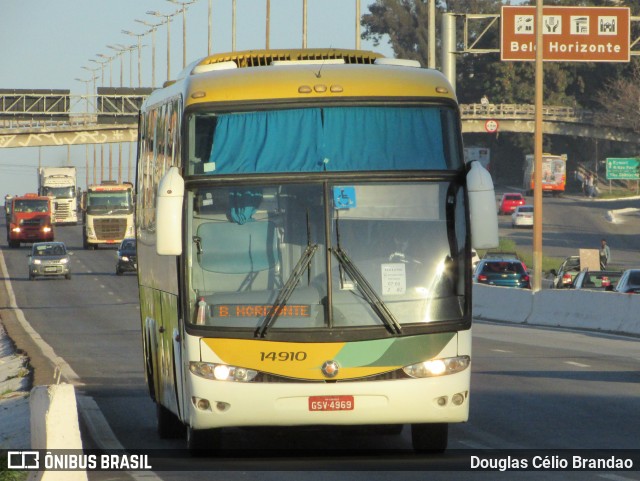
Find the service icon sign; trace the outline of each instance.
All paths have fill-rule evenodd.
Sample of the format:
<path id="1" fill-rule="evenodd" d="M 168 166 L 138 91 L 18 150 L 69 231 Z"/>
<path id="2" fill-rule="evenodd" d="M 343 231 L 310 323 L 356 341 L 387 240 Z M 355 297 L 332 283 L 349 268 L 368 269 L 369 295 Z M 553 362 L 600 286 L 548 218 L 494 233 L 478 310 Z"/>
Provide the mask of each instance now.
<path id="1" fill-rule="evenodd" d="M 628 62 L 630 58 L 630 9 L 626 7 L 568 7 L 544 6 L 543 11 L 542 30 L 543 60 L 548 61 L 620 62 Z M 536 46 L 536 6 L 502 6 L 501 24 L 501 61 L 534 61 Z"/>

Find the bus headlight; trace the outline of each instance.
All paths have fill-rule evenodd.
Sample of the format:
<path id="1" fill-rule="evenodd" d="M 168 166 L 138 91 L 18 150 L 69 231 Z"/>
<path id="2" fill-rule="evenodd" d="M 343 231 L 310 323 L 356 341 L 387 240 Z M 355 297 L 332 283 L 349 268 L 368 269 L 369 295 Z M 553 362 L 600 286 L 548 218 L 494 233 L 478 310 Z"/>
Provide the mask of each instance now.
<path id="1" fill-rule="evenodd" d="M 408 375 L 414 378 L 420 378 L 440 376 L 453 374 L 462 371 L 468 367 L 470 363 L 470 356 L 457 356 L 457 357 L 438 359 L 434 359 L 403 367 L 403 371 Z"/>
<path id="2" fill-rule="evenodd" d="M 254 370 L 223 364 L 219 364 L 204 362 L 189 362 L 189 370 L 194 374 L 200 377 L 213 380 L 226 381 L 249 382 L 253 380 L 257 376 L 258 372 Z"/>
<path id="3" fill-rule="evenodd" d="M 44 226 L 42 229 L 43 232 L 46 233 L 47 233 L 51 232 L 52 228 L 49 226 Z"/>

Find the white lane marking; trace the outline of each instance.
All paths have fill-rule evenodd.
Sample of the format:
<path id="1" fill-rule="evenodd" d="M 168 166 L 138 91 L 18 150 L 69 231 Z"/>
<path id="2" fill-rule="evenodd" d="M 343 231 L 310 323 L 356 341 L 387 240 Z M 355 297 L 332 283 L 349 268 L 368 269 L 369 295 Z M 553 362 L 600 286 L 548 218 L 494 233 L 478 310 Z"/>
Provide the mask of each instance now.
<path id="1" fill-rule="evenodd" d="M 31 325 L 27 320 L 22 310 L 18 307 L 16 298 L 11 283 L 7 267 L 1 251 L 0 252 L 0 266 L 5 282 L 5 286 L 9 299 L 9 308 L 14 311 L 18 321 L 24 330 L 41 350 L 44 356 L 49 359 L 52 364 L 60 368 L 60 372 L 70 383 L 76 386 L 83 386 L 78 375 L 65 360 L 56 354 L 54 350 L 40 335 Z"/>
<path id="2" fill-rule="evenodd" d="M 587 368 L 588 367 L 592 367 L 589 365 L 580 363 L 571 361 L 565 361 L 565 363 L 571 365 L 579 367 Z"/>
<path id="3" fill-rule="evenodd" d="M 21 309 L 19 309 L 11 283 L 7 267 L 1 249 L 0 251 L 0 269 L 5 281 L 5 286 L 9 299 L 9 309 L 13 310 L 19 323 L 25 331 L 32 339 L 42 352 L 55 366 L 59 366 L 62 374 L 68 381 L 76 387 L 85 386 L 80 378 L 65 360 L 57 355 L 51 346 L 43 340 L 26 319 Z M 84 395 L 76 391 L 78 405 L 80 406 L 79 413 L 88 425 L 93 439 L 113 449 L 123 450 L 124 448 L 110 428 L 108 422 L 92 397 Z M 159 477 L 152 472 L 139 473 L 130 471 L 127 475 L 138 481 L 162 481 Z"/>
<path id="4" fill-rule="evenodd" d="M 512 353 L 512 351 L 499 349 L 492 349 L 493 352 L 508 353 Z"/>

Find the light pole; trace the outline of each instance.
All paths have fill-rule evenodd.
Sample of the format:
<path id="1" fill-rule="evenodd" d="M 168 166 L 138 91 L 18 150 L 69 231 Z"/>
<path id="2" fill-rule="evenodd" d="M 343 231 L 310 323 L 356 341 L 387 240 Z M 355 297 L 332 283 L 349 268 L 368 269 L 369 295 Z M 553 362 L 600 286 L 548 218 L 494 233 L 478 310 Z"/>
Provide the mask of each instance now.
<path id="1" fill-rule="evenodd" d="M 232 51 L 236 51 L 236 4 L 237 4 L 236 0 L 232 0 Z"/>
<path id="2" fill-rule="evenodd" d="M 180 12 L 178 11 L 171 14 L 163 14 L 159 12 L 155 11 L 147 11 L 146 13 L 157 17 L 161 17 L 165 18 L 165 22 L 162 22 L 167 24 L 167 76 L 166 81 L 171 79 L 170 69 L 171 65 L 170 54 L 171 47 L 170 34 L 170 27 L 171 17 Z"/>
<path id="3" fill-rule="evenodd" d="M 155 38 L 155 33 L 158 26 L 162 25 L 162 23 L 158 24 L 152 24 L 147 22 L 143 20 L 136 19 L 135 21 L 144 25 L 151 28 L 145 34 L 152 33 L 152 88 L 155 88 L 155 70 L 156 72 L 155 63 L 156 50 L 155 45 L 156 45 Z"/>
<path id="4" fill-rule="evenodd" d="M 86 103 L 86 114 L 90 113 L 89 112 L 89 103 L 88 99 L 89 93 L 89 83 L 93 81 L 94 80 L 93 78 L 88 80 L 81 79 L 79 78 L 75 78 L 76 81 L 80 82 L 85 83 L 86 89 L 86 95 L 85 99 Z"/>
<path id="5" fill-rule="evenodd" d="M 123 85 L 123 71 L 124 67 L 123 60 L 123 56 L 125 49 L 120 46 L 107 45 L 107 48 L 109 48 L 117 52 L 116 55 L 120 57 L 120 86 L 122 89 Z"/>
<path id="6" fill-rule="evenodd" d="M 145 35 L 147 33 L 137 34 L 136 33 L 126 30 L 122 30 L 122 33 L 132 36 L 138 37 L 137 38 L 138 60 L 138 87 L 141 87 L 141 52 L 142 48 L 141 41 L 141 37 Z"/>
<path id="7" fill-rule="evenodd" d="M 167 0 L 170 2 L 180 6 L 181 8 L 177 12 L 182 11 L 183 31 L 183 61 L 182 68 L 184 69 L 186 66 L 186 15 L 187 5 L 193 4 L 196 0 L 183 1 L 173 0 Z"/>
<path id="8" fill-rule="evenodd" d="M 101 62 L 97 60 L 93 59 L 89 59 L 90 62 L 92 62 L 96 63 L 100 65 L 101 73 L 101 85 L 104 86 L 104 65 L 106 62 L 107 61 L 103 61 Z"/>
<path id="9" fill-rule="evenodd" d="M 89 68 L 85 66 L 80 67 L 82 68 L 90 72 L 91 72 L 93 83 L 93 89 L 92 91 L 95 95 L 96 91 L 96 81 L 98 77 L 96 73 L 98 69 L 99 68 L 93 69 Z"/>
<path id="10" fill-rule="evenodd" d="M 356 19 L 355 32 L 356 30 L 355 47 L 358 51 L 359 50 L 361 45 L 360 42 L 360 24 L 361 8 L 361 4 L 360 0 L 355 0 L 356 14 Z"/>
<path id="11" fill-rule="evenodd" d="M 208 55 L 211 55 L 212 49 L 212 0 L 209 0 L 208 5 L 208 47 L 207 51 Z"/>
<path id="12" fill-rule="evenodd" d="M 112 61 L 114 57 L 112 57 L 102 54 L 97 54 L 98 57 L 105 59 L 106 60 L 104 61 L 109 63 L 109 69 L 110 75 L 109 80 L 109 87 L 113 87 L 113 78 L 112 65 Z M 104 83 L 103 81 L 103 85 L 104 87 Z"/>

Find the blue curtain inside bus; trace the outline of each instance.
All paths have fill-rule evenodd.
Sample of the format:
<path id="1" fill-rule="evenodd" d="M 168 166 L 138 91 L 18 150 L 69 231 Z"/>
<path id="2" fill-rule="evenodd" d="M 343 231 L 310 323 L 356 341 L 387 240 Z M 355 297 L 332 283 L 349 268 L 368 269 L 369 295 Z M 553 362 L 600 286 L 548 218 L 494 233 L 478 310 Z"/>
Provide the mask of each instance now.
<path id="1" fill-rule="evenodd" d="M 334 171 L 447 169 L 443 145 L 443 132 L 439 108 L 416 108 L 351 107 L 347 108 L 302 109 L 219 115 L 209 161 L 215 163 L 215 169 L 206 169 L 213 174 L 287 172 L 303 172 Z"/>

